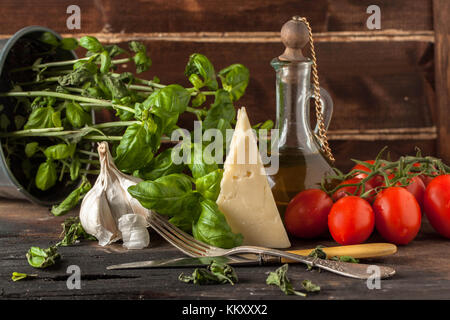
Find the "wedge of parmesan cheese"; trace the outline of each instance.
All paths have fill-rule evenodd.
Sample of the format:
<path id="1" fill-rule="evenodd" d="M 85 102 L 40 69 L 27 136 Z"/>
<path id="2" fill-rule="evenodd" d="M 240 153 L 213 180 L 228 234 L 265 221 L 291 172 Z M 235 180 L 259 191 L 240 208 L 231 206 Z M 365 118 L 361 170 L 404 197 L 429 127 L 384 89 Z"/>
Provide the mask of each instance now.
<path id="1" fill-rule="evenodd" d="M 244 236 L 243 245 L 261 246 L 273 248 L 287 248 L 291 246 L 272 193 L 268 181 L 258 148 L 245 108 L 241 108 L 238 112 L 236 125 L 226 160 L 224 164 L 224 172 L 221 184 L 221 190 L 217 202 L 220 209 L 224 214 L 233 232 L 240 233 Z"/>

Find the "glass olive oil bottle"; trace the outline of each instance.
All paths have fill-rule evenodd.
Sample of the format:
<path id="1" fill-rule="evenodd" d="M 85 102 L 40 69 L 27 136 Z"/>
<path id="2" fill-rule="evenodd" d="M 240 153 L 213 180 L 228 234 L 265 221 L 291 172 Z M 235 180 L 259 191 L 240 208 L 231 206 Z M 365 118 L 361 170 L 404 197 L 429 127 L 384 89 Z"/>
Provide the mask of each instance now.
<path id="1" fill-rule="evenodd" d="M 310 101 L 315 97 L 311 86 L 311 67 L 314 61 L 303 56 L 301 50 L 308 41 L 306 26 L 295 17 L 284 25 L 281 33 L 283 42 L 287 47 L 284 54 L 272 60 L 271 64 L 276 73 L 276 129 L 278 129 L 277 148 L 273 148 L 271 156 L 278 155 L 279 167 L 277 174 L 269 175 L 269 180 L 275 200 L 282 216 L 289 202 L 300 191 L 310 188 L 318 188 L 325 174 L 333 172 L 328 159 L 321 153 L 321 141 L 318 136 L 319 125 L 312 131 L 310 121 Z M 327 128 L 331 119 L 333 104 L 330 96 L 324 89 L 320 88 L 320 98 L 322 105 L 322 115 L 325 128 Z M 283 30 L 288 25 L 288 30 Z"/>

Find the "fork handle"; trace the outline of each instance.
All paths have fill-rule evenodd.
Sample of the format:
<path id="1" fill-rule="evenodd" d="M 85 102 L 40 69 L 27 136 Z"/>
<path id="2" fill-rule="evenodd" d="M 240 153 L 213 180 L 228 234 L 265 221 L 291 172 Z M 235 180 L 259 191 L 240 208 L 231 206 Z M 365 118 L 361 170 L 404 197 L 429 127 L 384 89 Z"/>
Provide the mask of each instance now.
<path id="1" fill-rule="evenodd" d="M 321 249 L 327 254 L 327 258 L 331 258 L 335 256 L 350 256 L 354 258 L 370 258 L 389 255 L 396 253 L 397 249 L 396 245 L 388 243 L 370 243 L 366 244 L 350 245 L 345 246 L 325 247 Z M 307 249 L 305 250 L 288 250 L 287 252 L 295 254 L 304 256 L 308 256 L 314 249 Z M 296 261 L 285 258 L 281 258 L 281 263 L 292 263 Z"/>
<path id="2" fill-rule="evenodd" d="M 303 256 L 276 249 L 272 249 L 253 246 L 239 246 L 228 251 L 225 255 L 231 255 L 243 253 L 254 253 L 262 255 L 266 255 L 289 259 L 300 262 L 312 267 L 317 267 L 343 276 L 360 279 L 367 279 L 375 275 L 382 279 L 389 278 L 395 274 L 395 270 L 392 268 L 384 266 L 373 265 L 354 263 L 348 263 L 339 261 L 329 260 L 312 257 Z"/>

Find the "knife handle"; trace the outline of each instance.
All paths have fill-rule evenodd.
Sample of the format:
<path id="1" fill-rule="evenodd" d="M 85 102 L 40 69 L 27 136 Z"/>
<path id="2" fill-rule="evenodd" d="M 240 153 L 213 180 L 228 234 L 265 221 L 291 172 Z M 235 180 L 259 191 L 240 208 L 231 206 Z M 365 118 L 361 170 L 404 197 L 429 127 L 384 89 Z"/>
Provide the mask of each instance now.
<path id="1" fill-rule="evenodd" d="M 368 244 L 363 244 L 343 246 L 327 247 L 321 248 L 327 255 L 327 259 L 335 256 L 350 256 L 354 258 L 369 258 L 390 255 L 396 253 L 397 249 L 396 245 L 388 243 L 366 243 Z M 305 256 L 309 255 L 314 249 L 307 249 L 305 250 L 291 250 L 287 251 L 287 252 Z M 297 262 L 288 259 L 282 258 L 281 261 L 283 263 L 292 263 Z"/>

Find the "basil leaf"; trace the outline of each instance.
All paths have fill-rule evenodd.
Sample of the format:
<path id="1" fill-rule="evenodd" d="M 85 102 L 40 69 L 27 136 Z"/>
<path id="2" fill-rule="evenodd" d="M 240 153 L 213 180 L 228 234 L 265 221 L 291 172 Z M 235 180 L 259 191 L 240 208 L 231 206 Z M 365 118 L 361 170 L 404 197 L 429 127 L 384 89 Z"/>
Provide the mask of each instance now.
<path id="1" fill-rule="evenodd" d="M 233 285 L 239 280 L 235 271 L 232 267 L 227 264 L 223 263 L 213 260 L 207 268 L 205 269 L 196 268 L 192 274 L 193 275 L 184 275 L 182 272 L 179 277 L 179 280 L 184 282 L 202 285 L 215 284 L 224 284 L 229 283 Z"/>
<path id="2" fill-rule="evenodd" d="M 335 256 L 331 258 L 331 260 L 344 262 L 353 263 L 359 263 L 359 260 L 350 256 Z"/>
<path id="3" fill-rule="evenodd" d="M 204 129 L 217 128 L 219 122 L 221 118 L 231 123 L 236 118 L 236 112 L 234 107 L 229 93 L 222 89 L 218 89 L 215 94 L 215 100 L 211 107 L 208 111 L 202 125 Z"/>
<path id="4" fill-rule="evenodd" d="M 170 148 L 165 150 L 153 159 L 148 166 L 140 170 L 139 171 L 139 177 L 145 180 L 154 180 L 161 177 L 174 173 L 181 173 L 185 167 L 184 164 L 174 164 L 172 158 L 172 148 Z"/>
<path id="5" fill-rule="evenodd" d="M 94 37 L 90 36 L 84 36 L 80 38 L 79 42 L 80 46 L 94 53 L 98 53 L 102 51 L 103 51 L 103 47 L 99 41 Z"/>
<path id="6" fill-rule="evenodd" d="M 49 106 L 47 107 L 42 107 L 34 109 L 29 116 L 27 122 L 24 126 L 24 130 L 31 129 L 47 128 L 51 128 L 55 127 L 52 119 L 53 113 L 55 113 L 53 107 Z"/>
<path id="7" fill-rule="evenodd" d="M 37 268 L 46 268 L 55 264 L 59 261 L 61 257 L 57 250 L 56 246 L 53 246 L 46 249 L 42 249 L 38 247 L 31 247 L 26 255 L 28 262 L 32 267 Z"/>
<path id="8" fill-rule="evenodd" d="M 25 145 L 25 153 L 28 158 L 31 158 L 39 149 L 39 147 L 38 142 L 30 142 Z"/>
<path id="9" fill-rule="evenodd" d="M 64 38 L 60 41 L 60 45 L 59 46 L 61 49 L 69 51 L 74 50 L 78 47 L 78 41 L 74 38 Z"/>
<path id="10" fill-rule="evenodd" d="M 323 259 L 327 259 L 327 254 L 322 250 L 323 246 L 319 246 L 321 245 L 317 246 L 316 247 L 313 251 L 312 250 L 308 256 L 311 257 Z"/>
<path id="11" fill-rule="evenodd" d="M 199 178 L 195 180 L 196 190 L 203 195 L 206 199 L 216 201 L 219 195 L 220 191 L 220 184 L 222 179 L 223 173 L 223 169 L 218 169 L 214 171 Z"/>
<path id="12" fill-rule="evenodd" d="M 133 57 L 133 61 L 135 62 L 136 70 L 137 73 L 141 73 L 148 70 L 152 63 L 151 59 L 147 56 L 146 51 L 146 47 L 142 43 L 135 41 L 131 41 L 129 44 L 130 50 L 131 50 L 136 53 Z"/>
<path id="13" fill-rule="evenodd" d="M 60 46 L 59 45 L 59 41 L 55 35 L 54 35 L 50 32 L 43 32 L 39 38 L 39 41 L 50 45 L 54 47 Z"/>
<path id="14" fill-rule="evenodd" d="M 70 102 L 66 103 L 66 117 L 67 119 L 74 128 L 80 128 L 86 125 L 87 124 L 91 124 L 91 116 L 89 113 L 85 112 L 81 105 L 75 102 Z"/>
<path id="15" fill-rule="evenodd" d="M 191 156 L 189 160 L 189 164 L 188 165 L 191 171 L 194 178 L 197 179 L 206 175 L 218 169 L 218 165 L 213 158 L 210 158 L 210 155 L 204 153 L 203 146 L 197 143 L 192 145 Z"/>
<path id="16" fill-rule="evenodd" d="M 222 70 L 218 74 L 221 80 L 223 88 L 230 93 L 233 98 L 233 102 L 239 100 L 245 92 L 248 84 L 250 75 L 249 76 L 249 71 L 246 67 L 241 64 L 234 64 Z"/>
<path id="17" fill-rule="evenodd" d="M 61 115 L 60 111 L 57 111 L 52 113 L 51 119 L 54 126 L 55 127 L 62 127 Z"/>
<path id="18" fill-rule="evenodd" d="M 185 69 L 185 74 L 189 79 L 189 81 L 193 84 L 195 88 L 200 89 L 201 87 L 206 86 L 212 90 L 217 90 L 218 85 L 214 68 L 211 62 L 203 54 L 195 53 L 190 56 L 189 60 Z M 190 77 L 195 74 L 197 76 Z M 199 81 L 199 76 L 202 81 Z"/>
<path id="19" fill-rule="evenodd" d="M 192 101 L 192 106 L 194 107 L 198 107 L 202 105 L 206 100 L 206 95 L 202 94 L 204 93 L 199 92 L 196 96 Z"/>
<path id="20" fill-rule="evenodd" d="M 309 280 L 304 280 L 302 283 L 303 288 L 308 292 L 319 292 L 321 287 L 313 283 Z"/>
<path id="21" fill-rule="evenodd" d="M 65 159 L 73 156 L 76 146 L 75 144 L 68 145 L 66 144 L 58 144 L 45 148 L 44 153 L 48 159 L 59 160 Z"/>
<path id="22" fill-rule="evenodd" d="M 127 128 L 119 144 L 116 149 L 116 156 L 115 163 L 120 170 L 127 172 L 131 172 L 143 168 L 149 164 L 153 157 L 153 154 L 159 145 L 159 138 L 156 133 L 152 133 L 149 127 L 146 123 L 142 124 L 138 123 L 139 124 L 133 124 Z"/>
<path id="23" fill-rule="evenodd" d="M 142 206 L 149 209 L 154 210 L 161 214 L 173 216 L 177 215 L 181 215 L 185 212 L 189 213 L 194 221 L 200 210 L 199 205 L 200 194 L 192 190 L 192 183 L 189 177 L 183 174 L 171 174 L 159 178 L 153 181 L 144 181 L 128 188 L 128 192 L 141 203 Z"/>
<path id="24" fill-rule="evenodd" d="M 184 112 L 188 106 L 190 99 L 190 93 L 184 88 L 176 84 L 172 84 L 152 93 L 143 103 L 144 108 L 161 119 L 161 129 L 163 133 L 169 134 L 174 125 L 177 123 L 179 115 Z"/>
<path id="25" fill-rule="evenodd" d="M 108 52 L 108 51 L 104 50 L 100 55 L 100 63 L 101 61 L 100 72 L 103 73 L 107 73 L 109 70 L 111 66 L 111 58 Z"/>
<path id="26" fill-rule="evenodd" d="M 75 69 L 71 72 L 67 74 L 58 77 L 58 83 L 62 86 L 80 86 L 89 81 L 93 79 L 94 74 L 96 74 L 98 69 L 95 63 L 91 62 L 81 61 L 73 65 Z"/>
<path id="27" fill-rule="evenodd" d="M 219 209 L 217 205 L 214 201 L 206 199 L 201 202 L 201 208 L 202 210 L 197 222 L 193 226 L 193 234 L 196 239 L 211 245 L 223 248 L 232 248 L 241 245 L 243 239 L 243 235 L 233 233 L 225 218 L 224 214 Z"/>
<path id="28" fill-rule="evenodd" d="M 70 177 L 72 181 L 75 181 L 77 179 L 78 179 L 81 167 L 81 162 L 78 156 L 75 156 L 72 161 L 69 168 Z"/>
<path id="29" fill-rule="evenodd" d="M 35 179 L 35 184 L 37 188 L 43 191 L 45 191 L 54 186 L 57 180 L 57 176 L 56 167 L 53 161 L 52 160 L 48 160 L 45 162 L 41 163 L 38 169 Z"/>
<path id="30" fill-rule="evenodd" d="M 9 119 L 6 115 L 7 114 L 1 114 L 0 119 L 0 129 L 3 131 L 7 131 L 7 129 L 10 124 L 11 123 Z"/>
<path id="31" fill-rule="evenodd" d="M 279 268 L 274 272 L 270 272 L 265 282 L 269 285 L 277 285 L 280 289 L 282 291 L 287 295 L 293 295 L 306 296 L 306 294 L 301 292 L 297 291 L 294 290 L 292 285 L 287 276 L 288 266 L 288 264 L 285 264 Z"/>
<path id="32" fill-rule="evenodd" d="M 129 95 L 129 91 L 124 83 L 117 77 L 112 76 L 108 74 L 106 74 L 101 77 L 101 79 L 109 92 L 112 99 L 120 99 L 124 98 Z M 121 101 L 122 104 L 125 101 Z"/>
<path id="33" fill-rule="evenodd" d="M 227 135 L 227 130 L 232 130 L 232 126 L 230 122 L 230 121 L 220 118 L 218 122 L 217 121 L 217 125 L 216 129 L 220 131 L 222 135 L 223 139 L 223 143 L 224 149 L 231 144 L 232 134 Z"/>
<path id="34" fill-rule="evenodd" d="M 54 205 L 51 210 L 51 213 L 56 216 L 60 216 L 65 214 L 75 207 L 80 201 L 84 196 L 92 187 L 89 181 L 85 177 L 80 185 L 80 186 L 73 191 L 58 205 Z"/>
<path id="35" fill-rule="evenodd" d="M 26 118 L 20 115 L 16 115 L 14 118 L 14 122 L 17 130 L 20 130 L 25 123 L 26 122 Z"/>
<path id="36" fill-rule="evenodd" d="M 84 230 L 78 217 L 71 217 L 66 219 L 62 224 L 63 230 L 62 235 L 63 239 L 55 245 L 57 246 L 68 246 L 76 244 L 79 240 L 83 239 L 92 240 L 96 240 L 96 238 L 90 235 Z"/>
<path id="37" fill-rule="evenodd" d="M 104 48 L 109 54 L 109 55 L 111 58 L 119 55 L 122 54 L 126 53 L 126 51 L 120 47 L 116 45 L 108 45 L 104 46 Z"/>
<path id="38" fill-rule="evenodd" d="M 181 86 L 177 84 L 171 84 L 151 94 L 144 102 L 144 106 L 152 112 L 160 116 L 171 115 L 175 113 L 179 114 L 184 112 L 188 106 L 190 99 L 190 93 L 186 89 Z"/>

